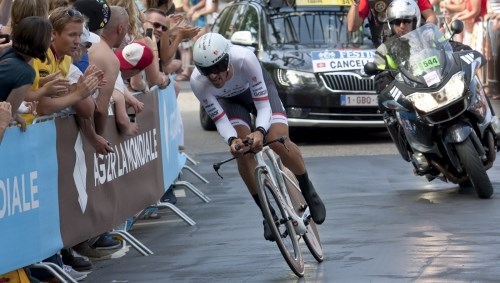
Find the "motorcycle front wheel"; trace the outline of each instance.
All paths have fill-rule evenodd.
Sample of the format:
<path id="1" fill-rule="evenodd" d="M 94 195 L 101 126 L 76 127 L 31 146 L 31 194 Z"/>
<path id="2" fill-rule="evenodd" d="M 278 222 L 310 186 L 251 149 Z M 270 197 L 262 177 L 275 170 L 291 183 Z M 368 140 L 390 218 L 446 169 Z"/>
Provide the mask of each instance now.
<path id="1" fill-rule="evenodd" d="M 480 159 L 471 139 L 470 137 L 461 143 L 455 144 L 455 148 L 460 160 L 463 167 L 469 178 L 470 182 L 475 190 L 479 198 L 484 199 L 490 198 L 493 193 L 493 187 L 490 180 L 488 175 L 487 175 L 485 167 Z"/>

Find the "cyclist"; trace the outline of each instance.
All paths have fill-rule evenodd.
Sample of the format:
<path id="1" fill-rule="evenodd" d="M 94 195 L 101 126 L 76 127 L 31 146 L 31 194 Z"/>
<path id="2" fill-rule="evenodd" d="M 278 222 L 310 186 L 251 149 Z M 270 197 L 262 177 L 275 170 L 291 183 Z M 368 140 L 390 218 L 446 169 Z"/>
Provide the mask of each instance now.
<path id="1" fill-rule="evenodd" d="M 288 126 L 285 111 L 278 95 L 276 87 L 271 77 L 261 66 L 257 58 L 250 49 L 232 44 L 221 35 L 216 33 L 207 33 L 199 38 L 195 43 L 193 51 L 193 60 L 196 67 L 191 76 L 190 82 L 193 92 L 215 124 L 219 133 L 230 147 L 230 152 L 235 156 L 239 157 L 237 161 L 239 173 L 256 203 L 262 209 L 257 193 L 257 185 L 254 179 L 254 170 L 256 163 L 252 155 L 243 155 L 243 140 L 250 139 L 254 141 L 249 147 L 256 151 L 262 150 L 264 139 L 270 140 L 283 136 L 288 136 Z M 308 176 L 303 158 L 297 145 L 288 138 L 285 143 L 286 147 L 276 142 L 270 146 L 281 158 L 284 165 L 294 173 L 298 180 L 300 188 L 309 207 L 313 221 L 318 224 L 323 223 L 326 213 L 325 207 L 320 197 L 316 192 Z M 269 228 L 264 221 L 264 236 L 268 241 L 273 239 Z M 250 113 L 255 115 L 255 127 L 252 126 Z"/>

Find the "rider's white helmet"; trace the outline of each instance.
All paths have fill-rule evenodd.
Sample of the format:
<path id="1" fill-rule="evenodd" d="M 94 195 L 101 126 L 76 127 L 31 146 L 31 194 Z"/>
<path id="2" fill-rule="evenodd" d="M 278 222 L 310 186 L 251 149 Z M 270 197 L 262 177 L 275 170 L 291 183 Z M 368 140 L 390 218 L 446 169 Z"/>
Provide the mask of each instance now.
<path id="1" fill-rule="evenodd" d="M 206 33 L 195 42 L 193 50 L 193 60 L 195 65 L 202 75 L 207 76 L 212 73 L 218 73 L 223 71 L 227 71 L 229 64 L 229 56 L 230 42 L 221 35 L 217 33 Z"/>
<path id="2" fill-rule="evenodd" d="M 386 11 L 386 18 L 390 29 L 394 34 L 394 30 L 392 29 L 393 23 L 390 23 L 396 20 L 413 20 L 413 29 L 414 29 L 420 26 L 421 19 L 421 15 L 420 10 L 415 0 L 393 0 L 389 5 Z"/>

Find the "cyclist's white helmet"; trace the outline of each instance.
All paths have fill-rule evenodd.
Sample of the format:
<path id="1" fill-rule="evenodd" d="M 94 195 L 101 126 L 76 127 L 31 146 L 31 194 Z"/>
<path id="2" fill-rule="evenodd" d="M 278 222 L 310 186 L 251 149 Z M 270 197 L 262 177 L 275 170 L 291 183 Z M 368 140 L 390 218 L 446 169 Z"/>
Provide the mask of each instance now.
<path id="1" fill-rule="evenodd" d="M 229 64 L 229 56 L 230 42 L 221 35 L 217 33 L 206 33 L 195 42 L 193 50 L 193 60 L 196 67 L 202 75 L 207 76 L 212 73 L 218 73 L 223 71 L 227 71 Z"/>
<path id="2" fill-rule="evenodd" d="M 389 5 L 386 11 L 386 18 L 390 29 L 394 33 L 391 22 L 398 19 L 404 19 L 408 20 L 409 19 L 413 20 L 413 29 L 414 29 L 420 26 L 421 19 L 421 15 L 420 10 L 415 0 L 393 0 Z"/>

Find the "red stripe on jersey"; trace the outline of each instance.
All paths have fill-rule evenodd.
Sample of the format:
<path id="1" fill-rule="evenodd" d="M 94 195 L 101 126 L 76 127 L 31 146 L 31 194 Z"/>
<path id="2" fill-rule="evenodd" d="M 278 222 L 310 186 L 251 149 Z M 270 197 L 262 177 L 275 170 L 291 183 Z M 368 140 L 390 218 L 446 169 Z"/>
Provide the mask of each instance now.
<path id="1" fill-rule="evenodd" d="M 258 97 L 252 99 L 255 101 L 265 101 L 269 100 L 268 96 L 264 96 L 266 97 Z"/>
<path id="2" fill-rule="evenodd" d="M 287 118 L 287 115 L 283 113 L 279 112 L 274 112 L 273 111 L 272 116 L 282 116 L 286 118 Z"/>
<path id="3" fill-rule="evenodd" d="M 225 115 L 225 112 L 224 111 L 212 119 L 214 123 L 218 121 L 220 119 Z"/>

